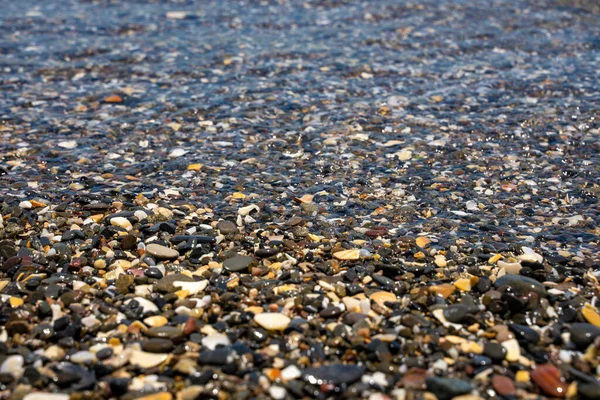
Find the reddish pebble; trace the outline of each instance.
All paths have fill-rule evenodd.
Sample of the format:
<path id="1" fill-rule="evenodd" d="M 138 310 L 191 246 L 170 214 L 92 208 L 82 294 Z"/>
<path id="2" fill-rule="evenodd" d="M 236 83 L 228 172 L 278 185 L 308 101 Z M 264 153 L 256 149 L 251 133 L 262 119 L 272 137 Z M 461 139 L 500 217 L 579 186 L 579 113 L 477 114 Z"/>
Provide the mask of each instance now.
<path id="1" fill-rule="evenodd" d="M 406 389 L 413 390 L 424 390 L 426 387 L 425 379 L 427 374 L 426 370 L 418 368 L 410 368 L 407 372 L 400 380 L 400 385 Z"/>
<path id="2" fill-rule="evenodd" d="M 268 308 L 270 312 L 278 312 L 279 310 L 279 306 L 276 304 L 269 304 Z"/>
<path id="3" fill-rule="evenodd" d="M 120 96 L 116 95 L 111 95 L 104 98 L 104 102 L 109 103 L 122 103 L 123 101 L 123 100 Z"/>
<path id="4" fill-rule="evenodd" d="M 561 375 L 559 370 L 552 364 L 540 364 L 530 374 L 531 378 L 540 388 L 545 394 L 554 397 L 558 397 L 562 398 L 566 396 L 568 385 Z"/>
<path id="5" fill-rule="evenodd" d="M 196 331 L 197 328 L 196 323 L 196 319 L 194 318 L 188 318 L 184 326 L 183 332 L 185 336 L 187 336 Z"/>
<path id="6" fill-rule="evenodd" d="M 513 380 L 505 376 L 501 375 L 494 375 L 491 382 L 494 389 L 498 395 L 504 396 L 508 396 L 515 395 L 516 391 L 515 386 Z"/>

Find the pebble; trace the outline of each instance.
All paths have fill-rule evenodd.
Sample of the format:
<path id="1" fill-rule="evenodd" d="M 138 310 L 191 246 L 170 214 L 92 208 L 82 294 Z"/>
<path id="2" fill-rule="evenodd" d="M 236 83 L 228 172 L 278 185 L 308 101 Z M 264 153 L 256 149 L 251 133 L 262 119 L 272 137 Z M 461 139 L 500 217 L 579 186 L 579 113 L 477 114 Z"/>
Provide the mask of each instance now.
<path id="1" fill-rule="evenodd" d="M 581 350 L 585 350 L 590 344 L 592 344 L 597 337 L 600 337 L 600 328 L 588 323 L 575 323 L 570 325 L 569 329 L 570 333 L 570 338 L 577 348 Z"/>
<path id="2" fill-rule="evenodd" d="M 231 345 L 230 339 L 226 335 L 219 333 L 212 333 L 201 339 L 201 343 L 203 347 L 205 347 L 210 350 L 214 350 L 220 346 L 225 347 Z"/>
<path id="3" fill-rule="evenodd" d="M 166 317 L 162 316 L 152 316 L 148 317 L 143 320 L 144 324 L 145 324 L 151 327 L 160 327 L 165 325 L 168 323 L 168 319 Z"/>
<path id="4" fill-rule="evenodd" d="M 156 354 L 137 350 L 131 351 L 130 363 L 135 366 L 144 369 L 148 369 L 153 368 L 161 364 L 167 360 L 169 356 L 168 354 Z"/>
<path id="5" fill-rule="evenodd" d="M 286 389 L 280 386 L 276 386 L 274 385 L 269 388 L 269 393 L 272 398 L 276 400 L 280 400 L 286 398 L 287 393 Z"/>
<path id="6" fill-rule="evenodd" d="M 158 312 L 159 308 L 152 302 L 144 298 L 140 297 L 136 297 L 134 298 L 126 301 L 124 305 L 127 305 L 133 300 L 137 302 L 142 307 L 142 311 L 144 314 L 150 312 Z"/>
<path id="7" fill-rule="evenodd" d="M 123 217 L 114 217 L 110 219 L 110 221 L 111 225 L 120 227 L 128 231 L 132 230 L 133 228 L 132 224 L 131 224 L 127 218 Z"/>
<path id="8" fill-rule="evenodd" d="M 334 257 L 340 260 L 356 260 L 360 259 L 360 250 L 358 249 L 352 249 L 348 250 L 345 250 L 337 252 L 333 254 Z"/>
<path id="9" fill-rule="evenodd" d="M 503 396 L 514 396 L 516 393 L 516 388 L 514 382 L 509 378 L 503 375 L 494 374 L 491 380 L 492 386 L 498 395 Z"/>
<path id="10" fill-rule="evenodd" d="M 524 343 L 537 344 L 540 339 L 540 335 L 536 331 L 531 328 L 524 325 L 516 324 L 509 324 L 508 326 L 511 331 L 515 334 L 515 337 L 519 342 Z"/>
<path id="11" fill-rule="evenodd" d="M 530 374 L 531 378 L 540 388 L 545 394 L 549 396 L 562 398 L 566 397 L 568 385 L 561 375 L 559 370 L 552 364 L 540 364 L 535 367 Z"/>
<path id="12" fill-rule="evenodd" d="M 597 327 L 600 327 L 600 316 L 597 311 L 591 304 L 588 303 L 587 302 L 581 310 L 581 312 L 586 321 L 593 325 Z"/>
<path id="13" fill-rule="evenodd" d="M 546 295 L 546 291 L 543 285 L 537 281 L 531 278 L 520 275 L 508 274 L 510 275 L 505 275 L 499 278 L 495 281 L 494 286 L 497 288 L 507 287 L 510 291 L 520 296 L 524 296 L 531 292 L 536 293 L 544 298 Z"/>
<path id="14" fill-rule="evenodd" d="M 220 221 L 216 226 L 220 233 L 224 235 L 236 233 L 238 232 L 238 227 L 233 223 L 229 221 Z"/>
<path id="15" fill-rule="evenodd" d="M 233 272 L 237 272 L 246 271 L 252 266 L 256 264 L 256 260 L 250 256 L 237 255 L 224 261 L 222 266 L 227 270 Z"/>
<path id="16" fill-rule="evenodd" d="M 190 295 L 195 295 L 203 291 L 208 285 L 208 280 L 203 280 L 199 281 L 192 282 L 178 281 L 174 281 L 172 285 L 176 288 L 180 288 L 183 290 L 188 291 Z"/>
<path id="17" fill-rule="evenodd" d="M 179 253 L 178 251 L 159 244 L 151 243 L 146 246 L 147 253 L 159 259 L 173 259 L 179 257 Z"/>
<path id="18" fill-rule="evenodd" d="M 506 350 L 506 355 L 505 359 L 510 362 L 515 362 L 519 360 L 521 353 L 520 354 L 520 349 L 519 342 L 515 339 L 510 339 L 503 342 L 502 341 L 502 345 Z"/>
<path id="19" fill-rule="evenodd" d="M 308 368 L 301 372 L 304 380 L 313 385 L 330 384 L 335 385 L 350 384 L 360 379 L 365 372 L 365 367 L 361 365 L 353 365 L 334 364 L 325 366 Z"/>
<path id="20" fill-rule="evenodd" d="M 439 400 L 449 400 L 456 397 L 470 392 L 473 388 L 471 383 L 463 380 L 450 378 L 443 378 L 435 376 L 429 376 L 424 379 L 428 390 L 435 394 Z"/>
<path id="21" fill-rule="evenodd" d="M 262 313 L 254 316 L 254 321 L 263 328 L 269 330 L 283 330 L 289 326 L 291 319 L 283 314 L 277 313 L 268 312 L 266 313 Z"/>
<path id="22" fill-rule="evenodd" d="M 19 379 L 23 373 L 23 367 L 25 362 L 23 356 L 19 355 L 11 355 L 6 358 L 0 367 L 0 373 L 4 373 L 12 375 L 15 379 Z"/>
<path id="23" fill-rule="evenodd" d="M 294 380 L 299 378 L 303 375 L 302 374 L 300 370 L 297 366 L 293 365 L 289 365 L 281 371 L 281 378 L 285 381 Z"/>

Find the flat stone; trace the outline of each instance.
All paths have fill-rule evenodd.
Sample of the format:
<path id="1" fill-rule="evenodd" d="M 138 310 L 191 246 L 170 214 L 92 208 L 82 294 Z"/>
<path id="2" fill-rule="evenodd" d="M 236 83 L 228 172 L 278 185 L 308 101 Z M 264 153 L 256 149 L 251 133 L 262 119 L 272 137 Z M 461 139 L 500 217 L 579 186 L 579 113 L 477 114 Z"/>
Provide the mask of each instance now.
<path id="1" fill-rule="evenodd" d="M 531 278 L 520 275 L 508 274 L 497 279 L 493 285 L 497 288 L 506 287 L 511 292 L 519 296 L 524 296 L 531 292 L 534 292 L 541 296 L 546 297 L 546 290 L 541 283 Z"/>
<path id="2" fill-rule="evenodd" d="M 516 391 L 515 385 L 513 380 L 503 375 L 494 374 L 491 380 L 492 386 L 498 395 L 503 396 L 511 396 L 515 395 Z"/>
<path id="3" fill-rule="evenodd" d="M 155 367 L 166 361 L 169 355 L 167 354 L 156 354 L 138 350 L 134 350 L 131 355 L 130 362 L 131 365 L 144 369 L 154 368 Z"/>
<path id="4" fill-rule="evenodd" d="M 227 270 L 233 272 L 238 272 L 247 271 L 252 266 L 256 264 L 256 260 L 250 256 L 238 255 L 223 261 L 223 267 Z"/>
<path id="5" fill-rule="evenodd" d="M 345 250 L 337 252 L 333 254 L 334 257 L 340 260 L 359 260 L 360 258 L 360 250 L 358 249 L 352 249 L 348 250 Z"/>
<path id="6" fill-rule="evenodd" d="M 174 347 L 174 344 L 172 340 L 164 338 L 152 338 L 147 341 L 142 343 L 142 350 L 151 353 L 167 353 L 172 351 Z"/>
<path id="7" fill-rule="evenodd" d="M 254 316 L 254 321 L 259 325 L 265 329 L 270 330 L 283 330 L 289 326 L 291 319 L 283 314 L 279 313 L 262 313 Z"/>
<path id="8" fill-rule="evenodd" d="M 173 259 L 179 257 L 179 253 L 177 250 L 155 243 L 151 243 L 146 246 L 147 253 L 159 259 Z"/>

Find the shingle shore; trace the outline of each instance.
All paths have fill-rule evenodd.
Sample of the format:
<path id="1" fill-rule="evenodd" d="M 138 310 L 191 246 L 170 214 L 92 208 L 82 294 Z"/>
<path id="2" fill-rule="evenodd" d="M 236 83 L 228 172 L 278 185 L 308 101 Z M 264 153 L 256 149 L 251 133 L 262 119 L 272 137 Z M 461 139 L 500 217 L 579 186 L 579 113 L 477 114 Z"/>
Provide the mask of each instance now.
<path id="1" fill-rule="evenodd" d="M 600 18 L 593 7 L 574 8 L 562 1 L 450 1 L 170 2 L 48 1 L 42 3 L 26 0 L 6 4 L 0 25 L 0 301 L 0 398 L 29 400 L 128 399 L 165 400 L 273 398 L 458 399 L 600 398 L 599 232 L 600 144 L 598 71 Z"/>

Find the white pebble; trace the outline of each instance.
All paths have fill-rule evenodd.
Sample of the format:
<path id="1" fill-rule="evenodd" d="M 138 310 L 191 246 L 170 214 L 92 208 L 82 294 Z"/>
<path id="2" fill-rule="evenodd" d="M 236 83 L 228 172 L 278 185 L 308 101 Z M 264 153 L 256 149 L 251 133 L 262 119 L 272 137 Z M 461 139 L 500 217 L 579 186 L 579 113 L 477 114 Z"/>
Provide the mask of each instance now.
<path id="1" fill-rule="evenodd" d="M 19 207 L 25 209 L 31 209 L 33 207 L 31 202 L 29 201 L 23 201 L 19 203 Z"/>
<path id="2" fill-rule="evenodd" d="M 80 351 L 70 356 L 70 360 L 75 363 L 84 364 L 95 362 L 96 358 L 94 354 L 88 351 Z"/>
<path id="3" fill-rule="evenodd" d="M 286 397 L 287 393 L 285 388 L 278 386 L 271 386 L 269 389 L 269 393 L 273 399 L 278 400 L 283 399 Z"/>
<path id="4" fill-rule="evenodd" d="M 289 365 L 289 366 L 285 368 L 281 371 L 281 375 L 282 379 L 287 380 L 293 380 L 297 379 L 301 377 L 301 372 L 299 368 L 297 366 L 293 365 Z"/>
<path id="5" fill-rule="evenodd" d="M 187 290 L 190 294 L 190 295 L 194 295 L 199 293 L 203 291 L 208 285 L 208 280 L 203 280 L 195 282 L 178 281 L 174 281 L 173 284 L 174 287 L 179 287 L 183 290 Z"/>
<path id="6" fill-rule="evenodd" d="M 231 343 L 229 339 L 226 335 L 219 333 L 212 333 L 202 339 L 201 342 L 202 346 L 208 348 L 209 350 L 213 350 L 220 346 L 229 346 Z"/>
<path id="7" fill-rule="evenodd" d="M 28 393 L 24 398 L 23 396 L 22 400 L 69 400 L 70 396 L 67 394 L 56 393 L 38 392 Z"/>
<path id="8" fill-rule="evenodd" d="M 12 355 L 7 357 L 0 367 L 0 373 L 10 374 L 17 379 L 21 377 L 23 373 L 24 360 L 23 356 L 19 355 Z"/>
<path id="9" fill-rule="evenodd" d="M 77 147 L 77 142 L 74 140 L 69 140 L 67 141 L 62 141 L 58 143 L 58 146 L 67 149 L 73 149 Z"/>

